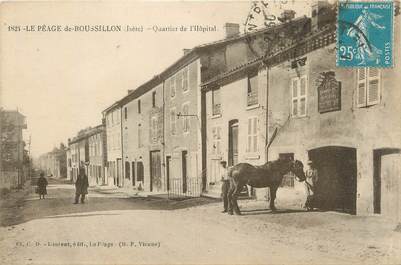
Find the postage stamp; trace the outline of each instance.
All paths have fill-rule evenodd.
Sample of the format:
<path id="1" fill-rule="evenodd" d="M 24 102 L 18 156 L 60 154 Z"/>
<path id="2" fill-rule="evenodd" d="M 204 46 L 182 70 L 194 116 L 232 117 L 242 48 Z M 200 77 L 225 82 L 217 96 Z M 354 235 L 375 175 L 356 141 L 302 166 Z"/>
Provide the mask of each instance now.
<path id="1" fill-rule="evenodd" d="M 388 1 L 372 2 L 356 2 L 348 1 L 339 3 L 338 12 L 337 53 L 337 66 L 344 67 L 393 67 L 393 2 Z"/>

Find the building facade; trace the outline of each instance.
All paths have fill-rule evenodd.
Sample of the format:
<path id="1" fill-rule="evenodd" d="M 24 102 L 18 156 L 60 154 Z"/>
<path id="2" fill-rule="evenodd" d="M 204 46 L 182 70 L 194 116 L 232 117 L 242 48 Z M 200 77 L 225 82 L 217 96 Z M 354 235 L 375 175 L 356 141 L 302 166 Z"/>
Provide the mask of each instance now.
<path id="1" fill-rule="evenodd" d="M 9 188 L 16 188 L 21 186 L 25 182 L 28 172 L 24 172 L 24 151 L 25 143 L 23 139 L 23 130 L 27 128 L 26 117 L 17 110 L 0 110 L 0 122 L 2 125 L 0 142 L 1 158 L 0 187 Z"/>
<path id="2" fill-rule="evenodd" d="M 106 167 L 107 175 L 106 184 L 114 186 L 123 187 L 122 146 L 122 140 L 121 107 L 117 101 L 116 103 L 111 106 L 103 111 L 103 118 L 105 121 L 106 134 L 107 152 L 107 163 Z"/>
<path id="3" fill-rule="evenodd" d="M 68 141 L 68 145 L 70 157 L 67 169 L 70 173 L 70 180 L 75 182 L 79 172 L 79 168 L 83 166 L 88 177 L 89 184 L 92 186 L 101 185 L 105 184 L 104 163 L 105 159 L 104 140 L 104 125 L 100 125 L 95 127 L 89 127 L 79 131 L 77 135 Z"/>
<path id="4" fill-rule="evenodd" d="M 305 165 L 308 160 L 313 161 L 319 173 L 319 180 L 316 190 L 320 195 L 319 202 L 322 207 L 359 215 L 378 214 L 391 218 L 401 220 L 400 194 L 401 184 L 399 180 L 401 152 L 400 140 L 401 122 L 396 114 L 401 110 L 398 103 L 401 94 L 396 83 L 400 70 L 400 65 L 396 63 L 393 68 L 384 69 L 374 68 L 336 68 L 335 35 L 335 19 L 323 21 L 312 17 L 310 30 L 301 38 L 297 38 L 283 49 L 272 48 L 270 54 L 262 59 L 247 63 L 236 69 L 222 74 L 203 85 L 206 96 L 208 149 L 208 185 L 217 183 L 219 175 L 217 161 L 225 158 L 232 164 L 243 162 L 258 164 L 258 157 L 265 157 L 268 161 L 280 158 L 293 158 L 303 161 Z M 277 197 L 289 200 L 295 205 L 301 205 L 305 202 L 304 184 L 296 182 L 290 174 L 283 184 L 285 188 L 279 189 Z M 399 40 L 399 20 L 395 19 L 394 29 L 395 59 L 400 57 Z M 262 101 L 253 107 L 248 105 L 255 103 L 253 82 L 263 87 L 256 93 Z M 257 78 L 263 79 L 257 82 L 252 80 L 257 71 Z M 319 14 L 319 5 L 315 5 L 315 14 Z M 239 140 L 235 143 L 236 134 Z"/>
<path id="5" fill-rule="evenodd" d="M 48 176 L 51 176 L 57 178 L 67 178 L 68 176 L 67 153 L 67 148 L 64 144 L 60 144 L 60 147 L 56 147 L 50 152 L 44 154 L 40 156 L 38 160 L 40 169 Z"/>
<path id="6" fill-rule="evenodd" d="M 89 155 L 88 176 L 89 182 L 90 180 L 90 185 L 106 185 L 105 172 L 105 164 L 104 153 L 105 153 L 103 141 L 104 141 L 104 125 L 102 124 L 93 128 L 88 135 Z"/>
<path id="7" fill-rule="evenodd" d="M 141 86 L 120 101 L 122 112 L 123 144 L 124 186 L 133 187 L 141 190 L 158 192 L 165 191 L 165 184 L 164 171 L 162 167 L 161 153 L 163 153 L 163 92 L 163 84 L 158 76 L 152 79 Z"/>
<path id="8" fill-rule="evenodd" d="M 267 70 L 262 68 L 252 67 L 239 78 L 234 81 L 228 81 L 228 83 L 221 84 L 205 91 L 206 97 L 207 146 L 207 174 L 206 191 L 210 194 L 220 195 L 221 189 L 221 170 L 220 161 L 226 161 L 229 167 L 241 162 L 245 162 L 254 165 L 260 165 L 266 163 L 266 152 L 265 148 L 267 140 L 266 129 L 266 116 L 267 102 L 266 98 L 267 76 Z"/>

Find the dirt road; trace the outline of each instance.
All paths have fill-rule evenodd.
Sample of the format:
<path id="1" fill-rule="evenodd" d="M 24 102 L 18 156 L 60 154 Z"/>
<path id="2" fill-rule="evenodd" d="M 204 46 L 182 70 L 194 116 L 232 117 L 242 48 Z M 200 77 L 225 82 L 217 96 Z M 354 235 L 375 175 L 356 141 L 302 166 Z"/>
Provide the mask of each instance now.
<path id="1" fill-rule="evenodd" d="M 221 203 L 206 199 L 194 199 L 180 202 L 145 198 L 130 198 L 122 194 L 103 194 L 91 190 L 87 204 L 72 205 L 74 189 L 71 185 L 53 183 L 49 188 L 49 197 L 45 200 L 39 200 L 33 193 L 22 196 L 13 207 L 9 205 L 1 209 L 0 246 L 1 264 L 149 264 L 187 263 L 218 264 L 225 263 L 236 264 L 240 263 L 287 264 L 338 264 L 373 263 L 377 264 L 401 262 L 401 233 L 394 230 L 395 225 L 378 217 L 359 217 L 331 212 L 317 212 L 309 213 L 295 209 L 282 211 L 276 214 L 264 209 L 266 203 L 253 201 L 241 201 L 244 216 L 231 216 L 220 213 Z"/>

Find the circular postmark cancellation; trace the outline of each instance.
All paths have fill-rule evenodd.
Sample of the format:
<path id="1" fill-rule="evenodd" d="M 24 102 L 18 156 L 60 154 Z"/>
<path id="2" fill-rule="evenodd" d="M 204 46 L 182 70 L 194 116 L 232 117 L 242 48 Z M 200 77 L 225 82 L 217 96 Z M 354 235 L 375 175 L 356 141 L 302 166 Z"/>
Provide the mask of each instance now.
<path id="1" fill-rule="evenodd" d="M 380 67 L 384 68 L 393 66 L 393 29 L 394 7 L 392 1 L 364 2 L 356 2 L 349 1 L 345 2 L 339 2 L 338 6 L 337 35 L 337 66 L 342 67 Z"/>
<path id="2" fill-rule="evenodd" d="M 279 25 L 295 19 L 297 12 L 303 15 L 310 12 L 310 4 L 306 1 L 282 0 L 270 0 L 266 1 L 255 1 L 251 3 L 250 9 L 244 24 L 244 32 L 246 36 L 245 40 L 250 50 L 256 58 L 262 57 L 271 54 L 273 49 L 286 47 L 289 43 L 293 42 L 294 38 L 299 36 L 299 32 L 305 32 L 305 29 L 310 25 L 304 21 L 296 25 L 283 28 L 278 28 Z M 260 34 L 255 34 L 258 32 L 264 32 Z"/>
<path id="3" fill-rule="evenodd" d="M 283 10 L 284 6 L 288 4 L 288 0 L 271 0 L 267 1 L 256 1 L 252 2 L 248 15 L 244 24 L 244 32 L 246 35 L 245 39 L 251 51 L 257 58 L 266 55 L 267 50 L 263 51 L 257 49 L 253 44 L 254 40 L 250 33 L 257 32 L 264 29 L 273 27 L 281 23 L 280 18 L 277 13 L 276 9 Z M 275 36 L 274 32 L 265 32 L 263 35 L 263 41 L 267 46 L 274 40 Z M 274 9 L 276 12 L 273 12 Z"/>

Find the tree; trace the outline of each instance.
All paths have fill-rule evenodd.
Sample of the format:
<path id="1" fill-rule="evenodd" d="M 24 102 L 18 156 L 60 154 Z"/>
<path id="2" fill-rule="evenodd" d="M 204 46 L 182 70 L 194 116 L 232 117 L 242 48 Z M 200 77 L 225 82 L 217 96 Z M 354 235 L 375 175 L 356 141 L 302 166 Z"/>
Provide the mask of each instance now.
<path id="1" fill-rule="evenodd" d="M 14 140 L 15 138 L 16 127 L 14 123 L 10 121 L 9 117 L 8 117 L 4 111 L 0 109 L 0 124 L 1 128 L 0 141 L 0 150 L 1 150 L 0 154 L 1 164 L 3 169 L 14 169 L 20 167 L 20 162 L 17 156 L 18 156 L 18 142 Z"/>

